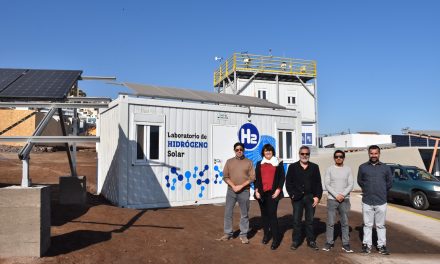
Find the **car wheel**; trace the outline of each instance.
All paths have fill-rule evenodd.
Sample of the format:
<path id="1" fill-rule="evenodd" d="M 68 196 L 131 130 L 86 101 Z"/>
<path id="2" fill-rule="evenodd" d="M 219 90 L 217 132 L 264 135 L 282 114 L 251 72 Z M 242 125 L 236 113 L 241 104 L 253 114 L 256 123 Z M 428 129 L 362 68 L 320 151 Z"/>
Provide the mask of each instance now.
<path id="1" fill-rule="evenodd" d="M 425 210 L 429 207 L 429 203 L 427 198 L 425 194 L 423 192 L 419 191 L 414 193 L 411 199 L 411 203 L 414 208 L 421 210 Z"/>

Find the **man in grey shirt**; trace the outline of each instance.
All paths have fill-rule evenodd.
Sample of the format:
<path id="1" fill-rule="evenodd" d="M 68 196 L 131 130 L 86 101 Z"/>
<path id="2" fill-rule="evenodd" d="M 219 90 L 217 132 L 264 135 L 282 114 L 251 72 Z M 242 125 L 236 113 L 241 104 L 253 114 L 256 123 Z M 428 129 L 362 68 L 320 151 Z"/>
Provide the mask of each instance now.
<path id="1" fill-rule="evenodd" d="M 379 253 L 385 255 L 389 255 L 389 252 L 386 247 L 386 233 L 385 220 L 387 208 L 387 192 L 392 186 L 392 174 L 389 166 L 379 161 L 380 155 L 380 149 L 377 145 L 373 145 L 368 148 L 369 156 L 369 161 L 360 165 L 357 180 L 359 185 L 362 189 L 363 196 L 362 199 L 362 210 L 364 226 L 363 229 L 363 241 L 362 252 L 367 254 L 371 253 L 372 243 L 372 229 L 374 224 L 376 225 L 377 235 L 377 248 Z"/>
<path id="2" fill-rule="evenodd" d="M 353 190 L 354 184 L 352 172 L 350 167 L 344 165 L 345 153 L 339 149 L 334 152 L 334 158 L 335 164 L 329 167 L 326 171 L 324 183 L 325 187 L 328 192 L 327 207 L 327 215 L 328 213 L 326 231 L 326 243 L 323 249 L 325 251 L 329 251 L 334 245 L 334 228 L 336 211 L 339 211 L 342 235 L 342 249 L 346 252 L 350 253 L 353 252 L 350 247 L 349 240 L 349 232 L 348 215 L 351 205 L 349 199 L 350 192 Z"/>

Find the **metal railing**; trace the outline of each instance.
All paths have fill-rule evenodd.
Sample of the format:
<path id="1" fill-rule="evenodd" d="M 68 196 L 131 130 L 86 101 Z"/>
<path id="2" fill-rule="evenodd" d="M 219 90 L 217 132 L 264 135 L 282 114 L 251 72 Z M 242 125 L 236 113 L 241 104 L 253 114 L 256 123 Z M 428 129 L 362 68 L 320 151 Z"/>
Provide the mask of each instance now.
<path id="1" fill-rule="evenodd" d="M 244 53 L 234 53 L 232 57 L 226 59 L 214 73 L 214 86 L 216 86 L 222 81 L 235 71 L 269 73 L 283 75 L 301 76 L 310 77 L 316 77 L 317 72 L 316 69 L 316 62 L 312 60 L 306 60 L 280 57 L 256 55 Z"/>

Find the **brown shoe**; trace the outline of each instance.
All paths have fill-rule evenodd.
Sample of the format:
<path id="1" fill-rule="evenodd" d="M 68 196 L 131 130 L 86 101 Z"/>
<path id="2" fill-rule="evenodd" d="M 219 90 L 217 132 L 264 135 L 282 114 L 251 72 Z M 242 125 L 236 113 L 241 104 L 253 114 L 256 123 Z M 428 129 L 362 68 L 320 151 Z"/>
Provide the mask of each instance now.
<path id="1" fill-rule="evenodd" d="M 227 241 L 233 238 L 231 237 L 233 236 L 226 234 L 223 235 L 223 236 L 215 240 L 220 241 Z"/>
<path id="2" fill-rule="evenodd" d="M 247 237 L 243 236 L 241 238 L 240 236 L 241 243 L 244 244 L 249 244 L 249 241 Z"/>

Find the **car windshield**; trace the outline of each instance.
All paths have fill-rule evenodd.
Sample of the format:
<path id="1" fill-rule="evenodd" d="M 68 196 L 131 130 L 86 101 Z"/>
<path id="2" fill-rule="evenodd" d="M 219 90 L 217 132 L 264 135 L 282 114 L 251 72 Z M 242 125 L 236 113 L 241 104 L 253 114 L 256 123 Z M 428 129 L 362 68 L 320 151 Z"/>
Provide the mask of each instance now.
<path id="1" fill-rule="evenodd" d="M 420 169 L 414 168 L 407 168 L 406 170 L 408 177 L 412 178 L 413 180 L 428 181 L 440 181 L 432 175 L 425 171 Z"/>

